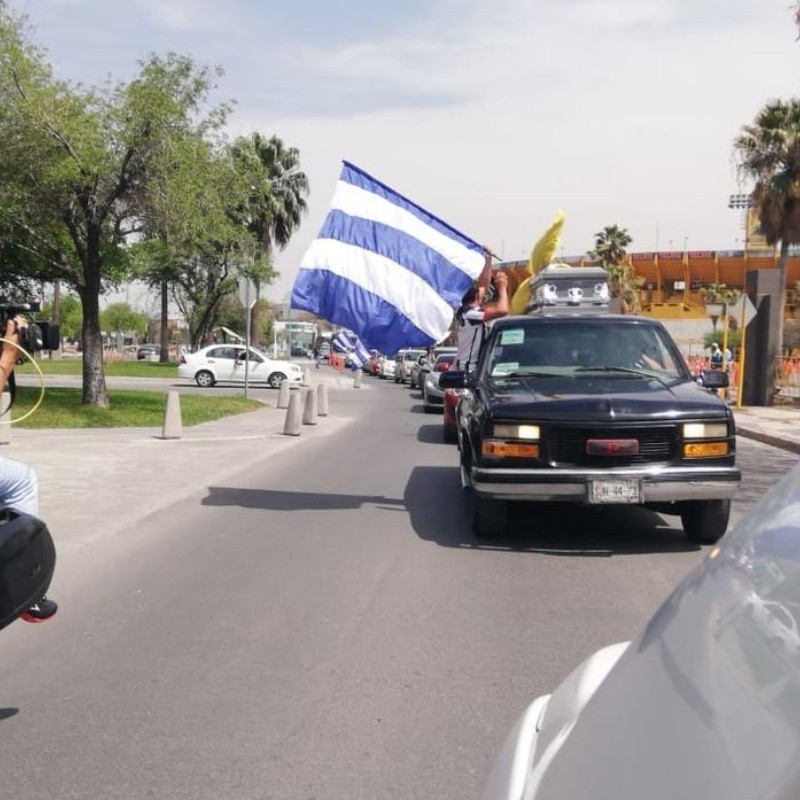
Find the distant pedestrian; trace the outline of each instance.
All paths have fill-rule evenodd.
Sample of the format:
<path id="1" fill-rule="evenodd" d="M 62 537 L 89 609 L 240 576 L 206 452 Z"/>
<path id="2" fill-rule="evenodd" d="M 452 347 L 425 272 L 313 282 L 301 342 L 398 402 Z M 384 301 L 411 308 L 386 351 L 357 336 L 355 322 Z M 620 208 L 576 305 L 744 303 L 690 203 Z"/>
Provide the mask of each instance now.
<path id="1" fill-rule="evenodd" d="M 713 342 L 711 346 L 711 350 L 710 363 L 711 369 L 716 370 L 722 369 L 724 357 L 724 355 L 717 342 Z"/>

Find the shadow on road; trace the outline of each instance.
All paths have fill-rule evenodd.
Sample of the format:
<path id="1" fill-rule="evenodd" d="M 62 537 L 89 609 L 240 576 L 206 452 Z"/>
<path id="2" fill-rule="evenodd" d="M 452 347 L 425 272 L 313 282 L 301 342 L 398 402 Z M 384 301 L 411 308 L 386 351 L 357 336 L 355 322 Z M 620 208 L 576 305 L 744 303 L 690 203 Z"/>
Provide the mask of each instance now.
<path id="1" fill-rule="evenodd" d="M 402 508 L 404 504 L 403 500 L 383 496 L 359 495 L 307 492 L 295 492 L 272 490 L 261 490 L 211 486 L 207 497 L 203 498 L 202 505 L 211 506 L 237 506 L 245 508 L 284 511 L 307 510 L 350 510 L 359 508 L 367 504 Z"/>
<path id="2" fill-rule="evenodd" d="M 5 708 L 0 708 L 0 721 L 4 720 L 17 715 L 19 713 L 19 709 L 14 707 L 9 707 Z"/>
<path id="3" fill-rule="evenodd" d="M 447 444 L 448 447 L 455 448 L 454 444 L 445 443 L 443 436 L 443 424 L 441 421 L 437 424 L 427 424 L 419 426 L 417 437 L 418 441 L 428 444 Z"/>
<path id="4" fill-rule="evenodd" d="M 416 467 L 412 471 L 403 496 L 413 529 L 420 538 L 448 547 L 536 552 L 554 555 L 607 557 L 614 555 L 697 551 L 701 547 L 688 541 L 681 530 L 669 527 L 661 516 L 646 509 L 625 507 L 603 508 L 579 506 L 561 503 L 517 503 L 512 506 L 508 531 L 504 536 L 491 539 L 479 539 L 472 533 L 468 516 L 466 499 L 461 492 L 458 467 Z"/>

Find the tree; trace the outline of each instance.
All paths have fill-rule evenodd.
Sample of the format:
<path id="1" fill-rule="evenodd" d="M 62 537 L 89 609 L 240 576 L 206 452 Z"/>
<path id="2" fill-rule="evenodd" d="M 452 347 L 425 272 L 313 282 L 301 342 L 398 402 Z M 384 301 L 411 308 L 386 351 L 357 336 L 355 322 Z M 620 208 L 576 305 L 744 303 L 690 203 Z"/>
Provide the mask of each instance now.
<path id="1" fill-rule="evenodd" d="M 146 338 L 149 320 L 148 316 L 143 313 L 136 312 L 126 303 L 115 303 L 107 306 L 100 314 L 100 321 L 104 331 L 109 332 L 133 332 L 139 339 Z"/>
<path id="2" fill-rule="evenodd" d="M 635 312 L 641 310 L 640 290 L 643 283 L 643 279 L 634 277 L 631 267 L 627 262 L 627 246 L 633 241 L 627 230 L 616 225 L 609 225 L 595 235 L 595 248 L 587 253 L 590 259 L 597 262 L 608 272 L 610 293 L 614 297 L 620 298 L 622 312 Z"/>
<path id="3" fill-rule="evenodd" d="M 176 149 L 171 145 L 188 131 L 207 136 L 223 124 L 227 108 L 219 108 L 196 120 L 213 84 L 215 71 L 196 67 L 190 59 L 170 54 L 163 59 L 153 55 L 140 64 L 139 74 L 129 83 L 110 84 L 88 90 L 55 80 L 42 52 L 30 42 L 25 20 L 11 14 L 5 1 L 0 0 L 0 168 L 4 191 L 0 204 L 0 235 L 4 240 L 3 271 L 27 269 L 41 281 L 63 280 L 79 294 L 83 311 L 83 404 L 108 406 L 99 318 L 99 295 L 110 285 L 124 277 L 129 269 L 127 242 L 140 233 L 148 185 Z"/>
<path id="4" fill-rule="evenodd" d="M 734 155 L 739 173 L 744 178 L 754 181 L 752 200 L 767 243 L 773 246 L 780 242 L 779 283 L 782 294 L 786 288 L 789 251 L 792 244 L 800 243 L 800 100 L 792 99 L 787 102 L 773 100 L 761 110 L 752 124 L 744 126 L 734 145 Z M 784 320 L 784 311 L 782 297 L 779 306 L 780 317 L 778 353 L 782 350 L 782 335 Z"/>
<path id="5" fill-rule="evenodd" d="M 263 261 L 262 270 L 267 267 L 263 275 L 255 274 L 253 278 L 256 289 L 256 301 L 260 299 L 261 286 L 272 281 L 277 275 L 272 268 L 273 247 L 284 249 L 299 226 L 307 209 L 306 199 L 309 192 L 309 183 L 306 174 L 300 169 L 299 150 L 293 147 L 287 147 L 279 137 L 274 135 L 266 139 L 257 131 L 247 137 L 239 137 L 233 144 L 232 151 L 234 159 L 250 188 L 248 202 L 241 210 L 243 220 L 258 244 L 258 255 Z"/>

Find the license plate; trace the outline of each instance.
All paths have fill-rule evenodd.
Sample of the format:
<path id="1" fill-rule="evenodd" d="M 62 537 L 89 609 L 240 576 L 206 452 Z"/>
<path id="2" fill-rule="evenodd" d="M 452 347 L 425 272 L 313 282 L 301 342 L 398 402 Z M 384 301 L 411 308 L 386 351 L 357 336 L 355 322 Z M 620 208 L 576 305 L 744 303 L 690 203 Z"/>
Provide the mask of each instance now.
<path id="1" fill-rule="evenodd" d="M 594 504 L 617 503 L 639 503 L 641 495 L 640 482 L 635 479 L 618 479 L 614 480 L 604 479 L 589 482 L 589 502 Z"/>

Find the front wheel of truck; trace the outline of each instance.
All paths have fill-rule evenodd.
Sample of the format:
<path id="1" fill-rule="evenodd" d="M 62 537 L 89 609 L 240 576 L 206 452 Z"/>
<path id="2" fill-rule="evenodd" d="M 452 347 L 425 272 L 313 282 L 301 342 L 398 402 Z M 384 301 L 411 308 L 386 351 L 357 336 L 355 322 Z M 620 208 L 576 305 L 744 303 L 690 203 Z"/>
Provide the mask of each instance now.
<path id="1" fill-rule="evenodd" d="M 730 511 L 730 499 L 719 499 L 717 500 L 687 501 L 683 504 L 680 516 L 685 534 L 690 541 L 699 544 L 714 544 L 724 535 L 728 526 Z"/>

